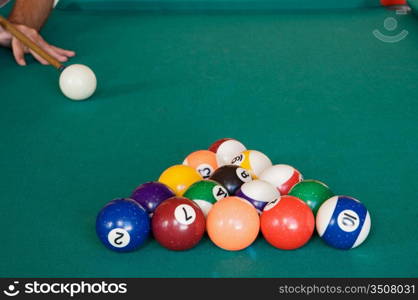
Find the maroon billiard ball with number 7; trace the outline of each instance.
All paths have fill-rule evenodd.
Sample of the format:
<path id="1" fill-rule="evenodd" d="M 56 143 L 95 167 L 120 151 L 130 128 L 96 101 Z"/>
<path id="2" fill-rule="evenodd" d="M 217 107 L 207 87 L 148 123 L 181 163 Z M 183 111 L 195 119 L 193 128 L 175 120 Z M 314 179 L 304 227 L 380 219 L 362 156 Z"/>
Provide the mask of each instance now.
<path id="1" fill-rule="evenodd" d="M 191 200 L 181 197 L 172 197 L 161 203 L 156 209 L 152 218 L 152 231 L 155 238 L 161 245 L 170 250 L 186 250 L 192 248 L 199 243 L 205 232 L 205 217 L 199 206 Z"/>

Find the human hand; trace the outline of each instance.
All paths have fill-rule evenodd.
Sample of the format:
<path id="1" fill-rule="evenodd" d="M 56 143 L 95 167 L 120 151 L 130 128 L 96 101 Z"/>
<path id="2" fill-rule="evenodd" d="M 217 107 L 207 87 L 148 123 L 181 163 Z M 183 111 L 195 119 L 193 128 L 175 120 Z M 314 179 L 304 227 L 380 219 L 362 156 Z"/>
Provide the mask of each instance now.
<path id="1" fill-rule="evenodd" d="M 46 42 L 38 32 L 38 31 L 34 29 L 24 25 L 18 24 L 14 24 L 14 26 L 44 50 L 59 61 L 61 62 L 65 62 L 71 57 L 75 56 L 75 52 L 57 47 Z M 0 31 L 0 45 L 5 46 L 11 48 L 15 59 L 18 64 L 22 66 L 26 66 L 25 54 L 29 53 L 39 62 L 44 65 L 50 64 L 44 59 L 20 42 L 19 40 L 3 30 L 4 32 Z"/>

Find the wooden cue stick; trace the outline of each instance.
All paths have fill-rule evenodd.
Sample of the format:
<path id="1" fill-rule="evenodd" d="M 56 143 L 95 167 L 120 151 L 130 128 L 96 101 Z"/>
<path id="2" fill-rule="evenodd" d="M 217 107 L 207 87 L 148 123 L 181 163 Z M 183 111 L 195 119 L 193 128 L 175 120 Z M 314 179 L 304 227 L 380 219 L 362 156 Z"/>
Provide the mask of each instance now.
<path id="1" fill-rule="evenodd" d="M 56 68 L 61 71 L 66 67 L 62 64 L 56 59 L 49 54 L 30 39 L 9 22 L 7 19 L 0 15 L 0 25 L 7 31 L 11 34 L 26 46 L 29 48 L 49 63 Z"/>

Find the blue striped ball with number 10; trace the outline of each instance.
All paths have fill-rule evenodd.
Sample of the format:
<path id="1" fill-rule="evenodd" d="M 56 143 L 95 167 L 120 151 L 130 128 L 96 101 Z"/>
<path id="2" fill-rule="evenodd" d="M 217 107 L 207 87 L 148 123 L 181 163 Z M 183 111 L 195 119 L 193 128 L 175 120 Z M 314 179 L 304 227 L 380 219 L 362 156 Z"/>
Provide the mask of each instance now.
<path id="1" fill-rule="evenodd" d="M 346 196 L 334 196 L 323 203 L 319 209 L 316 218 L 316 228 L 319 235 L 328 245 L 340 249 L 350 249 L 359 246 L 367 237 L 369 233 L 371 225 L 370 215 L 366 207 L 359 200 Z"/>

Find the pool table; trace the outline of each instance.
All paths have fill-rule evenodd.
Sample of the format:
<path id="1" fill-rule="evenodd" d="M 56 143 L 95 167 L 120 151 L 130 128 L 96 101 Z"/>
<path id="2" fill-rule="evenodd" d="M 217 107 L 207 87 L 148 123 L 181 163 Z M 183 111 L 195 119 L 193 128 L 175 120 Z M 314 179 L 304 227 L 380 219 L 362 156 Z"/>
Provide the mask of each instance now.
<path id="1" fill-rule="evenodd" d="M 59 4 L 44 28 L 43 35 L 49 42 L 78 52 L 71 62 L 87 64 L 95 71 L 98 79 L 98 89 L 93 97 L 83 102 L 70 101 L 61 94 L 58 85 L 58 71 L 30 60 L 27 67 L 17 67 L 9 49 L 0 48 L 0 215 L 1 241 L 0 277 L 418 277 L 418 91 L 418 19 L 414 12 L 404 14 L 378 5 L 354 5 L 350 7 L 323 7 L 303 9 L 264 7 L 239 9 L 239 2 L 216 9 L 200 5 L 177 11 L 174 1 L 158 10 L 145 5 L 112 8 L 111 3 L 78 1 Z M 362 201 L 371 212 L 372 227 L 369 237 L 360 247 L 347 251 L 330 248 L 316 235 L 302 248 L 292 251 L 279 250 L 271 246 L 260 236 L 253 245 L 242 251 L 230 252 L 219 249 L 206 237 L 192 250 L 181 252 L 168 251 L 151 238 L 140 250 L 123 254 L 112 252 L 101 244 L 95 233 L 95 218 L 101 207 L 114 198 L 127 197 L 140 183 L 155 180 L 166 167 L 182 162 L 188 153 L 205 148 L 221 137 L 233 137 L 243 142 L 248 148 L 263 151 L 276 163 L 285 163 L 297 167 L 307 179 L 318 179 L 328 184 L 336 194 L 350 195 Z M 382 41 L 379 36 L 392 37 L 404 32 L 399 41 Z M 397 27 L 388 28 L 388 18 Z"/>

